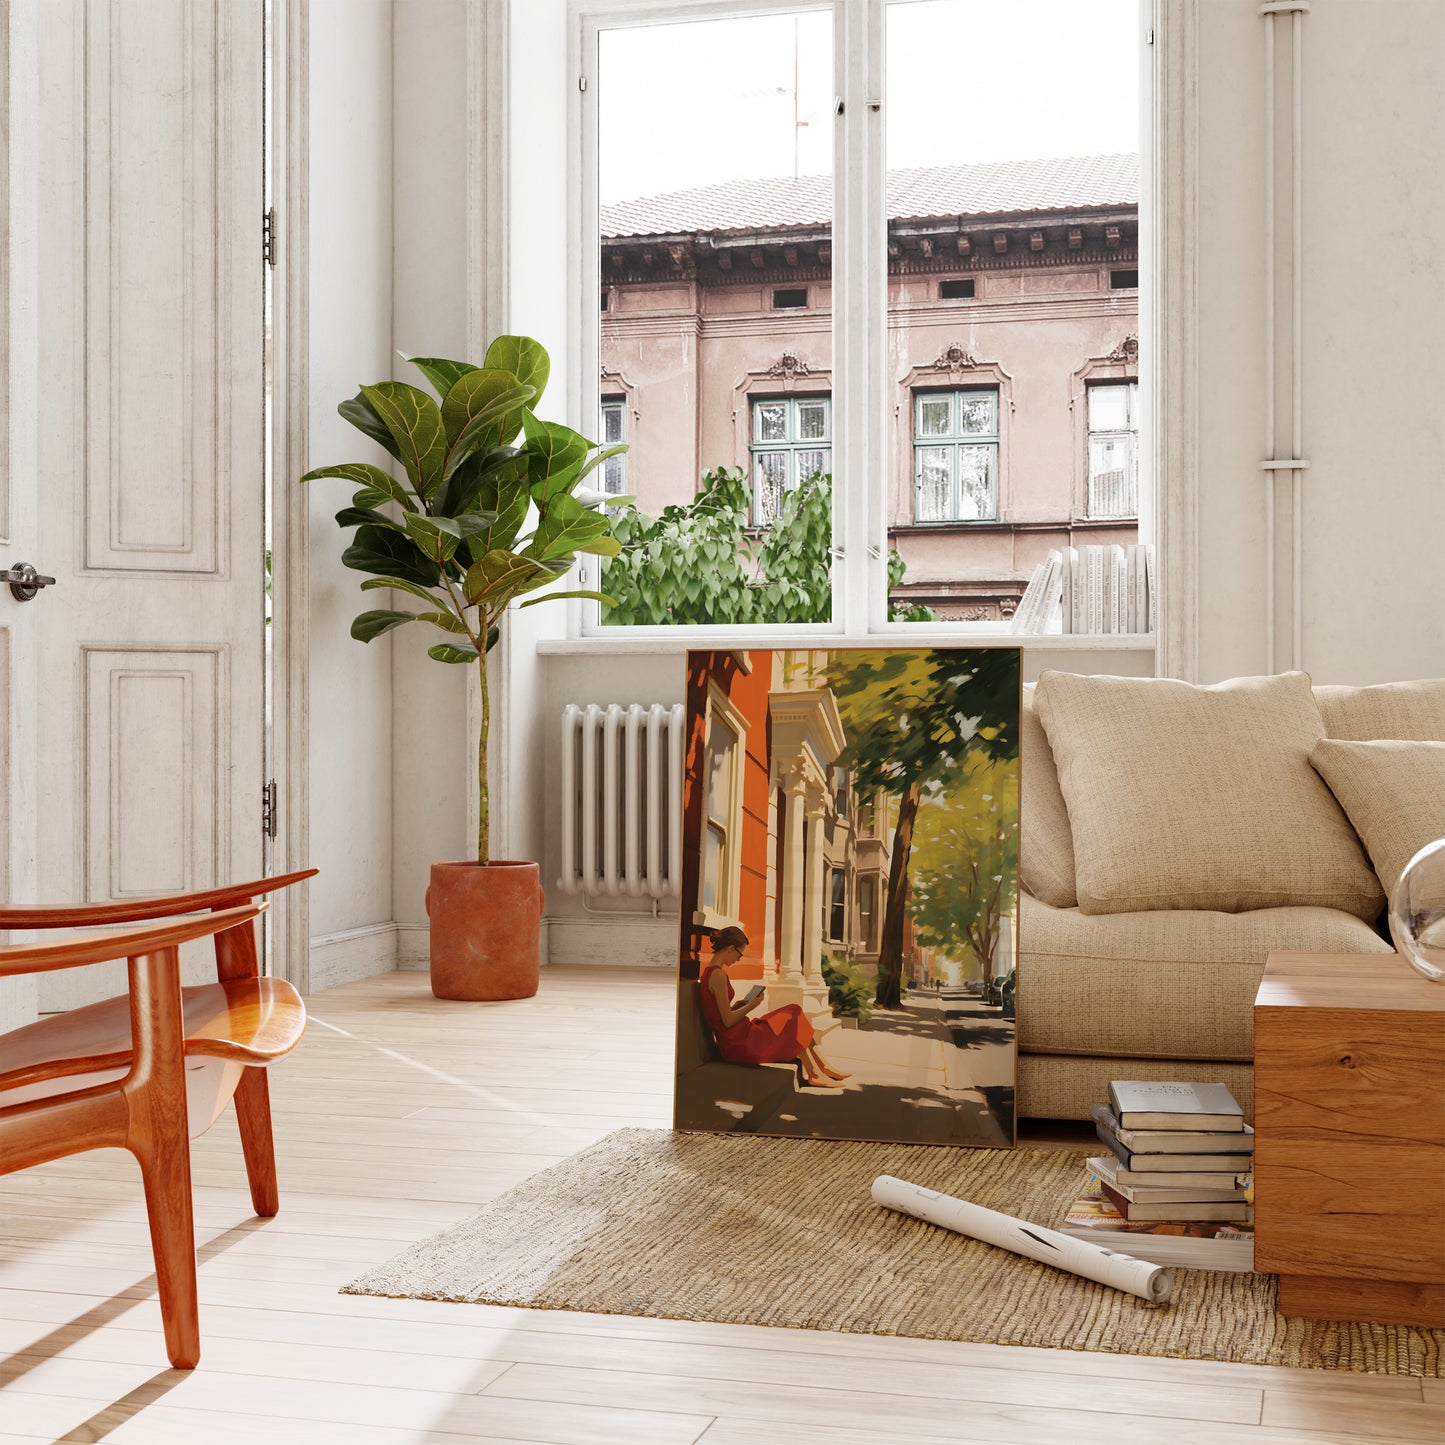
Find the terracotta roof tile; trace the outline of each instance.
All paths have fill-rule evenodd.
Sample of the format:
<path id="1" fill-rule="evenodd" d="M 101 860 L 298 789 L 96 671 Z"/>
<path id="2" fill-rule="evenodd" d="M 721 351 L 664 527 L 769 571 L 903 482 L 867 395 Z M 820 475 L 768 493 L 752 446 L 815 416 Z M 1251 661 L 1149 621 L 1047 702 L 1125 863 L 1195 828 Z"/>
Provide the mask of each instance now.
<path id="1" fill-rule="evenodd" d="M 1139 171 L 1137 154 L 1119 154 L 906 169 L 889 172 L 888 184 L 889 219 L 899 220 L 946 216 L 1066 211 L 1083 208 L 1138 205 Z M 830 224 L 832 212 L 832 176 L 741 180 L 643 198 L 601 207 L 601 230 L 604 238 L 755 230 Z"/>

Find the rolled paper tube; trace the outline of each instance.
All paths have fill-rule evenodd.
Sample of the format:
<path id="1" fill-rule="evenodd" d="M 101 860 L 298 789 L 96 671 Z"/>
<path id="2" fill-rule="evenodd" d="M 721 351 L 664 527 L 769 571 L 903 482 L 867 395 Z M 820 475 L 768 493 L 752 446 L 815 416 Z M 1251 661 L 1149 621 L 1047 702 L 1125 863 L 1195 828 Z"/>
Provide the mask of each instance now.
<path id="1" fill-rule="evenodd" d="M 875 1203 L 986 1243 L 1158 1303 L 1167 1301 L 1172 1291 L 1172 1276 L 1165 1268 L 939 1192 L 886 1175 L 875 1179 L 870 1192 Z"/>

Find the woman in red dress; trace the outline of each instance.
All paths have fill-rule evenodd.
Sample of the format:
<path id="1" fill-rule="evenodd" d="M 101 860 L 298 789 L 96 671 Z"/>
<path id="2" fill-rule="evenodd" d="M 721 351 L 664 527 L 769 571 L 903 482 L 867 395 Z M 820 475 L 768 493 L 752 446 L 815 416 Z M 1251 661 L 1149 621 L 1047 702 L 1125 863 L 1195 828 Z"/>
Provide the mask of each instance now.
<path id="1" fill-rule="evenodd" d="M 740 927 L 727 927 L 712 935 L 712 957 L 700 976 L 702 1006 L 725 1061 L 753 1065 L 778 1062 L 798 1063 L 809 1086 L 825 1086 L 849 1077 L 829 1067 L 818 1052 L 813 1026 L 798 1004 L 789 1004 L 754 1018 L 748 1017 L 764 1002 L 761 991 L 734 1004 L 726 968 L 741 957 L 748 944 L 748 937 Z"/>

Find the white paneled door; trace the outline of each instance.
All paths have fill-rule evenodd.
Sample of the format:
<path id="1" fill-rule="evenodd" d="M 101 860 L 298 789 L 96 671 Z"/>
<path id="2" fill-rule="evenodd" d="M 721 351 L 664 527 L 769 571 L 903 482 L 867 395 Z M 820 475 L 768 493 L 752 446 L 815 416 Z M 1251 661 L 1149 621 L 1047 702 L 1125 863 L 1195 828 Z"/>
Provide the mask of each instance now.
<path id="1" fill-rule="evenodd" d="M 46 899 L 100 900 L 196 889 L 260 874 L 262 861 L 264 601 L 263 0 L 39 0 L 35 281 L 37 454 L 32 526 L 10 529 L 11 549 L 57 580 L 33 601 L 14 605 L 0 595 L 0 635 L 24 633 L 35 651 L 36 691 L 33 746 L 37 786 L 32 827 L 37 895 Z M 43 979 L 40 1009 L 66 1008 L 122 988 L 120 966 Z M 0 0 L 12 20 L 36 0 Z"/>

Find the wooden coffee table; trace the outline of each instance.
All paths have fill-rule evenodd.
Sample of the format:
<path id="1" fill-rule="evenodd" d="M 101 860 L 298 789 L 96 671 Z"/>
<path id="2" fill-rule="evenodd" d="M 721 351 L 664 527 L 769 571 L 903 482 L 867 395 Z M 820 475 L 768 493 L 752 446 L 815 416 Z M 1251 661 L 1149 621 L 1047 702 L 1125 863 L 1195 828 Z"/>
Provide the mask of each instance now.
<path id="1" fill-rule="evenodd" d="M 1279 1273 L 1280 1312 L 1312 1318 L 1445 1326 L 1445 985 L 1427 981 L 1397 955 L 1277 953 L 1271 954 L 1255 1001 L 1256 1270 Z"/>

